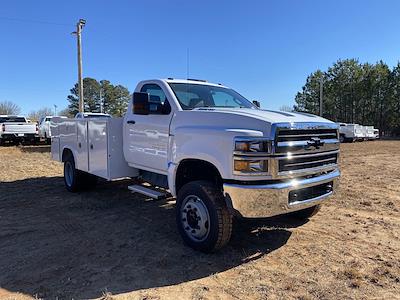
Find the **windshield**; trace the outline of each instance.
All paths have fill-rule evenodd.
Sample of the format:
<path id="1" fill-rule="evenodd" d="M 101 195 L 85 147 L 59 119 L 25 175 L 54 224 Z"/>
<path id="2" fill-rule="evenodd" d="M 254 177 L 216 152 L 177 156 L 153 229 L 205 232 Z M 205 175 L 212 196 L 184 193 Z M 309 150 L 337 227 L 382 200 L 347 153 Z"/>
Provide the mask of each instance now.
<path id="1" fill-rule="evenodd" d="M 0 117 L 0 123 L 12 122 L 15 123 L 26 123 L 26 121 L 24 117 Z"/>
<path id="2" fill-rule="evenodd" d="M 234 90 L 222 87 L 208 85 L 198 84 L 176 83 L 169 83 L 169 84 L 176 96 L 183 110 L 189 110 L 201 107 L 219 107 L 242 108 L 256 108 L 252 103 L 236 92 Z"/>

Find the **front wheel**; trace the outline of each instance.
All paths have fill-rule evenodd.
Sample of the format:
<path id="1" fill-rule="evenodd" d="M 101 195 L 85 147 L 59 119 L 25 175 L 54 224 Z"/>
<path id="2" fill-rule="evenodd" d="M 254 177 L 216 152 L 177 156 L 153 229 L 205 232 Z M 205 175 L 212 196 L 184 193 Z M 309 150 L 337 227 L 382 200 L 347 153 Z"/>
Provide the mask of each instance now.
<path id="1" fill-rule="evenodd" d="M 221 190 L 216 187 L 213 183 L 206 181 L 193 181 L 183 186 L 178 193 L 176 209 L 176 220 L 179 231 L 185 243 L 194 249 L 207 253 L 216 251 L 226 245 L 230 240 L 232 229 L 232 216 L 227 207 Z"/>

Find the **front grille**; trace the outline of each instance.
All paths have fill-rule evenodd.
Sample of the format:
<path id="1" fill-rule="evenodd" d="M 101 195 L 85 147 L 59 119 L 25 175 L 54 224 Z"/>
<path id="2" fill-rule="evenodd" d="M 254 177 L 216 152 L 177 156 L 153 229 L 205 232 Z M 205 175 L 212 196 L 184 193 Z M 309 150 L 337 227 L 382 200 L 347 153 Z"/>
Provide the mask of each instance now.
<path id="1" fill-rule="evenodd" d="M 339 148 L 338 130 L 334 127 L 318 128 L 312 128 L 308 127 L 304 128 L 293 128 L 283 127 L 278 129 L 277 127 L 275 139 L 275 153 L 279 154 L 286 153 L 298 154 L 305 153 L 316 153 L 328 151 L 338 150 Z"/>
<path id="2" fill-rule="evenodd" d="M 311 138 L 318 138 L 322 140 L 325 139 L 336 139 L 338 138 L 336 129 L 293 129 L 291 130 L 280 130 L 277 137 L 277 142 L 278 142 L 301 141 L 310 139 Z"/>
<path id="3" fill-rule="evenodd" d="M 287 157 L 279 160 L 279 172 L 291 172 L 300 171 L 312 168 L 333 166 L 337 164 L 338 160 L 338 153 L 329 153 L 325 154 L 321 152 L 320 154 L 310 155 L 306 155 Z"/>
<path id="4" fill-rule="evenodd" d="M 274 166 L 276 176 L 281 178 L 286 177 L 302 176 L 309 174 L 315 174 L 319 172 L 329 171 L 337 167 L 338 163 L 339 149 L 340 144 L 339 141 L 338 128 L 336 124 L 326 123 L 292 123 L 290 124 L 280 124 L 275 127 L 275 139 L 273 147 L 276 162 Z"/>
<path id="5" fill-rule="evenodd" d="M 297 190 L 290 191 L 289 194 L 288 198 L 289 204 L 310 200 L 331 193 L 333 190 L 333 182 L 330 182 L 326 183 L 310 187 Z"/>

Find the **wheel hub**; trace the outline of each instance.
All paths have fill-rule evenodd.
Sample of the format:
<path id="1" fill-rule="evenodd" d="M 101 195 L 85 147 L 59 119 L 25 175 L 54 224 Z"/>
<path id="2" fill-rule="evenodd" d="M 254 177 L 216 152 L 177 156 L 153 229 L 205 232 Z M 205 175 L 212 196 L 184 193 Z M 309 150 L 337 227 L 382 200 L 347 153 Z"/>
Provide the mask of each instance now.
<path id="1" fill-rule="evenodd" d="M 209 216 L 208 210 L 203 201 L 198 197 L 194 195 L 190 195 L 185 198 L 182 207 L 181 211 L 181 215 L 183 227 L 187 235 L 192 239 L 197 241 L 201 241 L 207 238 L 210 229 L 209 226 L 210 217 Z"/>

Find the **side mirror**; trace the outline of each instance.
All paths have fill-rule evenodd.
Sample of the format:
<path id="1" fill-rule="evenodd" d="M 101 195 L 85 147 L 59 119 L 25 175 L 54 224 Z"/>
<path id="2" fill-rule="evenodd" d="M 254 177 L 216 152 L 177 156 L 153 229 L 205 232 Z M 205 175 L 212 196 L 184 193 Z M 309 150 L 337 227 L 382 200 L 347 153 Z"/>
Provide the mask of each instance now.
<path id="1" fill-rule="evenodd" d="M 260 102 L 256 100 L 253 100 L 252 103 L 258 108 L 260 108 Z"/>
<path id="2" fill-rule="evenodd" d="M 132 105 L 133 114 L 144 115 L 148 115 L 149 113 L 150 108 L 149 107 L 149 94 L 147 93 L 138 92 L 134 92 L 133 97 L 133 107 Z"/>

